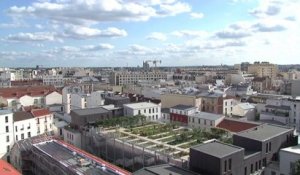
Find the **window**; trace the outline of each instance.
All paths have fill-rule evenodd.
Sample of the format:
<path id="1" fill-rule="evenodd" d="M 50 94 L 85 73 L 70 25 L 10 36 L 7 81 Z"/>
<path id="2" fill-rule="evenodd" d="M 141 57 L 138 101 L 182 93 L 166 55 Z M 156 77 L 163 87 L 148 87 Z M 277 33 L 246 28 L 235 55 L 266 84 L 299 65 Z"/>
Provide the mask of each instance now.
<path id="1" fill-rule="evenodd" d="M 37 120 L 37 124 L 40 124 L 39 119 L 38 117 Z"/>
<path id="2" fill-rule="evenodd" d="M 227 172 L 227 160 L 225 160 L 224 163 L 224 172 Z"/>
<path id="3" fill-rule="evenodd" d="M 18 129 L 17 126 L 15 126 L 15 130 L 17 133 Z"/>
<path id="4" fill-rule="evenodd" d="M 140 115 L 141 114 L 141 110 L 138 110 L 138 114 Z"/>
<path id="5" fill-rule="evenodd" d="M 18 141 L 18 135 L 16 135 L 16 141 Z"/>
<path id="6" fill-rule="evenodd" d="M 266 153 L 268 153 L 268 142 L 265 147 L 266 147 Z"/>
<path id="7" fill-rule="evenodd" d="M 255 171 L 259 170 L 258 169 L 258 162 L 256 162 L 255 165 Z"/>
<path id="8" fill-rule="evenodd" d="M 244 175 L 247 175 L 247 167 L 245 167 L 244 170 Z"/>
<path id="9" fill-rule="evenodd" d="M 146 113 L 146 109 L 144 109 L 144 113 Z"/>
<path id="10" fill-rule="evenodd" d="M 271 152 L 271 142 L 269 142 L 269 152 Z"/>
<path id="11" fill-rule="evenodd" d="M 261 169 L 261 160 L 259 160 L 259 169 Z"/>
<path id="12" fill-rule="evenodd" d="M 232 166 L 232 159 L 229 159 L 229 163 L 228 170 L 231 170 Z"/>
<path id="13" fill-rule="evenodd" d="M 253 173 L 253 164 L 251 164 L 251 171 L 249 172 Z"/>
<path id="14" fill-rule="evenodd" d="M 153 114 L 154 112 L 154 107 L 152 110 Z"/>
<path id="15" fill-rule="evenodd" d="M 5 116 L 5 123 L 8 123 L 8 116 Z"/>
<path id="16" fill-rule="evenodd" d="M 151 109 L 149 109 L 149 113 L 151 114 Z"/>
<path id="17" fill-rule="evenodd" d="M 194 118 L 192 118 L 192 123 L 194 123 Z"/>
<path id="18" fill-rule="evenodd" d="M 11 151 L 10 150 L 10 146 L 8 144 L 7 146 L 7 152 Z"/>
<path id="19" fill-rule="evenodd" d="M 7 125 L 6 127 L 6 133 L 10 132 L 9 131 L 9 127 Z"/>
<path id="20" fill-rule="evenodd" d="M 227 106 L 227 102 L 225 102 L 225 106 Z"/>
<path id="21" fill-rule="evenodd" d="M 26 133 L 28 134 L 28 138 L 32 137 L 31 136 L 31 133 L 30 132 Z"/>
<path id="22" fill-rule="evenodd" d="M 38 99 L 34 99 L 34 104 L 38 104 Z"/>
<path id="23" fill-rule="evenodd" d="M 158 120 L 158 115 L 156 115 L 156 120 Z"/>
<path id="24" fill-rule="evenodd" d="M 9 140 L 9 136 L 6 136 L 6 142 L 9 142 L 10 138 Z"/>
<path id="25" fill-rule="evenodd" d="M 198 123 L 199 125 L 201 120 L 199 119 L 198 119 Z"/>
<path id="26" fill-rule="evenodd" d="M 21 135 L 21 139 L 24 139 L 24 134 L 22 133 Z"/>

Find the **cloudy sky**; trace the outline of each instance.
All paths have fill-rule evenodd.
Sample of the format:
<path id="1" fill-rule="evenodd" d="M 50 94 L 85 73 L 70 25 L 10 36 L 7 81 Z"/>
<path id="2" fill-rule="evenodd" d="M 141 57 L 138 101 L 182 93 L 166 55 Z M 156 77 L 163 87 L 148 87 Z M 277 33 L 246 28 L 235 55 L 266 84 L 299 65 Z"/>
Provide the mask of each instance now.
<path id="1" fill-rule="evenodd" d="M 0 67 L 6 66 L 10 67 L 42 65 L 46 67 L 51 66 L 142 66 L 142 61 L 155 59 L 162 60 L 162 66 L 207 65 L 232 64 L 244 61 L 268 61 L 279 64 L 300 64 L 300 0 L 51 0 L 0 0 Z"/>

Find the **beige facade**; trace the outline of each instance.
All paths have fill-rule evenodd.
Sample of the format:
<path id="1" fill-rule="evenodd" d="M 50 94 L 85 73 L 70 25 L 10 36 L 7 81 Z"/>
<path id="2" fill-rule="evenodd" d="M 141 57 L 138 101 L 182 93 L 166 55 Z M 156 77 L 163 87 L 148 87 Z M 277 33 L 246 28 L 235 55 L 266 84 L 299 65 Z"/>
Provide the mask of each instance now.
<path id="1" fill-rule="evenodd" d="M 181 104 L 185 105 L 189 105 L 194 106 L 198 108 L 201 106 L 201 98 L 194 96 L 190 95 L 174 94 L 164 94 L 162 95 L 161 96 L 161 100 L 162 108 L 168 108 Z"/>
<path id="2" fill-rule="evenodd" d="M 268 62 L 255 62 L 255 63 L 249 66 L 248 69 L 248 73 L 254 74 L 259 77 L 270 77 L 272 79 L 276 78 L 278 71 L 278 66 L 275 64 L 271 64 Z"/>

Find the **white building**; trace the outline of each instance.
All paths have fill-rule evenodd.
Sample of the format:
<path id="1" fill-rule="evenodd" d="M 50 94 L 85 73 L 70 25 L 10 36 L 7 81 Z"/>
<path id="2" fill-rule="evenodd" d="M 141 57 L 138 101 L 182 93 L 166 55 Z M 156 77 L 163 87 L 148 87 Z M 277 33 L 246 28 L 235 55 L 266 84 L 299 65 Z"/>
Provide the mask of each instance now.
<path id="1" fill-rule="evenodd" d="M 76 93 L 70 95 L 71 100 L 69 101 L 71 102 L 70 104 L 71 110 L 78 109 L 83 109 L 87 108 L 87 98 L 91 95 L 87 94 L 81 94 L 79 93 L 75 94 Z"/>
<path id="2" fill-rule="evenodd" d="M 294 171 L 296 161 L 300 160 L 300 146 L 298 145 L 296 146 L 284 148 L 279 151 L 280 165 L 279 163 L 280 174 L 283 175 L 289 175 L 294 174 L 293 169 Z"/>
<path id="3" fill-rule="evenodd" d="M 11 111 L 7 110 L 0 110 L 0 143 L 1 141 L 0 148 L 0 158 L 1 158 L 5 157 L 10 150 L 10 149 L 13 145 L 14 141 L 13 130 L 13 114 Z"/>
<path id="4" fill-rule="evenodd" d="M 236 105 L 233 107 L 232 113 L 232 116 L 239 117 L 242 119 L 252 121 L 256 120 L 255 119 L 256 109 L 254 105 L 253 104 L 245 103 L 241 103 Z"/>
<path id="5" fill-rule="evenodd" d="M 74 93 L 79 93 L 81 92 L 81 88 L 76 86 L 66 86 L 68 87 L 64 87 L 62 91 L 62 100 L 64 107 L 65 112 L 69 114 L 71 110 L 71 94 Z"/>
<path id="6" fill-rule="evenodd" d="M 193 114 L 188 115 L 189 120 L 188 121 L 188 126 L 192 128 L 208 129 L 211 128 L 215 127 L 226 117 L 223 115 L 216 114 L 198 111 Z"/>
<path id="7" fill-rule="evenodd" d="M 37 127 L 36 120 L 31 113 L 22 111 L 18 112 L 16 112 L 13 114 L 14 124 L 13 122 L 14 130 L 14 141 L 17 142 L 17 141 L 25 139 L 38 135 L 37 132 Z"/>
<path id="8" fill-rule="evenodd" d="M 140 102 L 138 103 L 124 104 L 124 116 L 128 116 L 143 115 L 147 117 L 146 119 L 150 121 L 160 121 L 161 119 L 161 108 L 159 105 L 149 102 Z"/>
<path id="9" fill-rule="evenodd" d="M 31 114 L 35 117 L 37 128 L 37 133 L 38 135 L 41 134 L 53 131 L 53 114 L 47 109 L 33 109 L 31 112 Z"/>
<path id="10" fill-rule="evenodd" d="M 45 96 L 45 100 L 43 101 L 45 101 L 45 105 L 47 106 L 57 104 L 62 104 L 62 95 L 59 93 L 55 91 L 54 91 L 50 93 Z"/>
<path id="11" fill-rule="evenodd" d="M 43 84 L 46 85 L 52 85 L 56 87 L 63 87 L 64 85 L 64 79 L 63 75 L 44 75 L 43 78 Z"/>
<path id="12" fill-rule="evenodd" d="M 238 100 L 234 97 L 227 97 L 223 99 L 223 114 L 227 116 L 231 116 L 232 115 L 233 107 L 240 103 L 239 100 Z"/>

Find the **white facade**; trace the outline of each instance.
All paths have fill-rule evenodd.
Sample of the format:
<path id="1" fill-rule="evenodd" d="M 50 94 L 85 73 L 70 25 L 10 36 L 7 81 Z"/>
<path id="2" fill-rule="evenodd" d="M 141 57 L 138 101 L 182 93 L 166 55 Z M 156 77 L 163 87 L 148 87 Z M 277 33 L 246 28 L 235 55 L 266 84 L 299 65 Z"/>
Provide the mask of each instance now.
<path id="1" fill-rule="evenodd" d="M 70 99 L 71 103 L 71 110 L 78 109 L 83 109 L 87 107 L 87 99 L 88 95 L 84 94 L 72 94 L 70 95 L 71 101 Z"/>
<path id="2" fill-rule="evenodd" d="M 192 128 L 208 129 L 211 128 L 215 127 L 226 117 L 223 115 L 213 114 L 211 113 L 201 112 L 197 112 L 193 114 L 188 116 L 188 126 Z"/>
<path id="3" fill-rule="evenodd" d="M 283 175 L 288 175 L 292 174 L 291 170 L 295 167 L 295 162 L 299 160 L 300 160 L 300 149 L 299 145 L 295 146 L 286 148 L 280 150 L 279 154 L 280 160 L 280 166 L 279 164 L 280 170 L 280 174 Z"/>
<path id="4" fill-rule="evenodd" d="M 12 147 L 14 142 L 13 131 L 13 114 L 11 111 L 5 110 L 0 110 L 0 143 L 1 141 L 0 148 L 0 158 L 3 158 L 9 152 Z"/>
<path id="5" fill-rule="evenodd" d="M 90 94 L 90 97 L 87 98 L 87 105 L 89 108 L 93 108 L 98 107 L 104 105 L 104 91 L 95 91 Z"/>
<path id="6" fill-rule="evenodd" d="M 37 132 L 37 126 L 35 118 L 32 118 L 28 119 L 17 121 L 14 122 L 14 141 L 17 142 L 17 141 L 25 139 L 38 135 Z"/>
<path id="7" fill-rule="evenodd" d="M 186 116 L 194 114 L 197 110 L 197 108 L 196 107 L 192 107 L 187 109 L 182 110 L 173 108 L 170 108 L 170 113 L 178 114 L 182 115 L 186 115 Z"/>
<path id="8" fill-rule="evenodd" d="M 145 102 L 142 102 L 138 103 L 124 104 L 124 116 L 129 116 L 142 115 L 146 116 L 146 119 L 150 121 L 160 121 L 161 119 L 161 108 L 159 105 L 152 103 Z"/>
<path id="9" fill-rule="evenodd" d="M 81 133 L 76 130 L 71 129 L 73 128 L 68 127 L 64 127 L 63 129 L 64 141 L 75 146 L 79 148 L 81 148 Z"/>
<path id="10" fill-rule="evenodd" d="M 255 119 L 255 113 L 256 115 L 255 107 L 254 105 L 247 103 L 240 103 L 233 107 L 232 115 L 235 116 L 241 117 L 245 119 L 250 121 L 254 121 Z"/>
<path id="11" fill-rule="evenodd" d="M 163 80 L 167 80 L 167 73 L 163 72 L 113 72 L 111 75 L 111 83 L 115 85 L 116 85 L 134 84 L 140 81 L 157 81 L 163 79 Z"/>
<path id="12" fill-rule="evenodd" d="M 59 93 L 55 91 L 45 96 L 45 105 L 49 106 L 48 105 L 58 104 L 62 104 L 62 95 Z"/>
<path id="13" fill-rule="evenodd" d="M 237 105 L 238 103 L 239 105 L 239 101 L 233 98 L 228 98 L 230 99 L 223 99 L 223 114 L 227 116 L 227 115 L 230 116 L 232 115 L 233 107 Z"/>
<path id="14" fill-rule="evenodd" d="M 80 93 L 81 91 L 81 89 L 79 87 L 75 86 L 66 86 L 68 87 L 64 87 L 62 91 L 62 104 L 63 102 L 65 112 L 69 114 L 71 109 L 71 94 L 74 93 Z"/>
<path id="15" fill-rule="evenodd" d="M 63 87 L 64 83 L 64 80 L 63 75 L 44 75 L 43 78 L 43 84 L 46 85 L 52 85 L 56 87 Z"/>
<path id="16" fill-rule="evenodd" d="M 42 134 L 53 131 L 53 114 L 51 113 L 52 114 L 42 115 L 44 116 L 39 116 L 35 117 L 35 119 L 37 127 L 37 135 Z"/>

